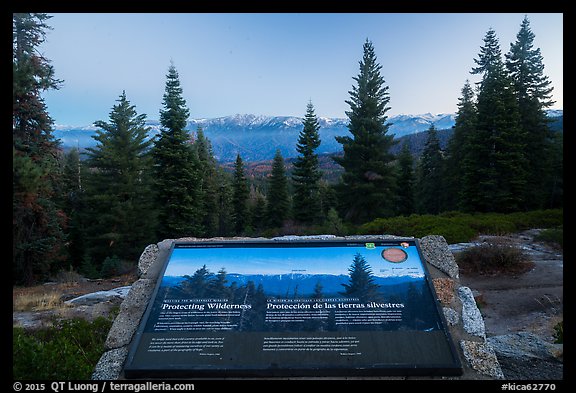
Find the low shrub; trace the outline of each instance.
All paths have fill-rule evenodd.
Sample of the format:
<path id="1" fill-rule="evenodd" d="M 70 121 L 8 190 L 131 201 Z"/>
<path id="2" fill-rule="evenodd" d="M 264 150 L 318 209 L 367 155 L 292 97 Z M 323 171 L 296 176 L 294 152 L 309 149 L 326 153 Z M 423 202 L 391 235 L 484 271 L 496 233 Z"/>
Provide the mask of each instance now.
<path id="1" fill-rule="evenodd" d="M 522 250 L 516 246 L 504 241 L 494 240 L 490 240 L 477 246 L 471 247 L 461 252 L 456 255 L 456 261 L 462 273 L 475 274 L 519 273 L 525 272 L 532 266 L 532 262 L 528 262 L 528 258 Z"/>
<path id="2" fill-rule="evenodd" d="M 449 243 L 469 242 L 480 234 L 493 235 L 502 235 L 532 228 L 550 228 L 562 225 L 563 221 L 563 209 L 545 210 L 504 214 L 500 213 L 476 213 L 472 214 L 453 211 L 445 212 L 438 215 L 419 215 L 401 216 L 386 218 L 378 218 L 359 227 L 358 233 L 369 234 L 389 234 L 403 236 L 423 237 L 429 235 L 443 235 Z"/>
<path id="3" fill-rule="evenodd" d="M 110 319 L 100 317 L 91 322 L 79 318 L 56 321 L 52 327 L 29 331 L 19 327 L 13 327 L 13 380 L 55 380 L 90 379 L 95 366 L 104 351 L 104 343 L 112 323 Z"/>
<path id="4" fill-rule="evenodd" d="M 563 249 L 563 227 L 561 226 L 557 228 L 543 229 L 535 238 L 535 240 L 540 241 L 551 244 L 560 248 Z"/>
<path id="5" fill-rule="evenodd" d="M 563 321 L 559 321 L 554 327 L 554 343 L 561 344 L 563 344 Z"/>

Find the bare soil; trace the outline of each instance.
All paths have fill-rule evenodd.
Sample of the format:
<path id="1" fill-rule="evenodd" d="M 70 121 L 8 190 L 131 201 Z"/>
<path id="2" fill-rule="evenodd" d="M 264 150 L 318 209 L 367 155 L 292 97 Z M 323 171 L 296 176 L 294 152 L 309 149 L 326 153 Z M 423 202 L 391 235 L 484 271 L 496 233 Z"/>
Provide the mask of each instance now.
<path id="1" fill-rule="evenodd" d="M 531 268 L 524 272 L 514 273 L 501 273 L 490 275 L 481 275 L 460 273 L 460 280 L 461 284 L 470 288 L 474 293 L 481 312 L 484 318 L 487 336 L 493 336 L 519 332 L 530 332 L 538 335 L 548 342 L 554 342 L 554 326 L 563 319 L 563 251 L 543 243 L 534 241 L 534 237 L 540 232 L 537 228 L 516 234 L 500 237 L 501 240 L 512 242 L 523 249 L 531 262 Z M 488 237 L 484 236 L 476 240 L 481 241 Z"/>

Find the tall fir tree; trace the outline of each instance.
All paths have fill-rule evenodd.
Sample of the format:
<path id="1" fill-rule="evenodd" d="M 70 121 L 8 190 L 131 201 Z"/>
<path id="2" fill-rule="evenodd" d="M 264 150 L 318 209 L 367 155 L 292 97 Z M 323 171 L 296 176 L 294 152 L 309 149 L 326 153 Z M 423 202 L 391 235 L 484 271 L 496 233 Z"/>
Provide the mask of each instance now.
<path id="1" fill-rule="evenodd" d="M 534 209 L 548 207 L 549 197 L 552 188 L 550 180 L 553 176 L 552 171 L 552 153 L 553 135 L 548 126 L 549 122 L 545 110 L 555 104 L 551 99 L 552 88 L 550 80 L 544 74 L 543 58 L 539 48 L 534 48 L 534 34 L 531 30 L 529 21 L 526 16 L 522 22 L 515 42 L 510 45 L 510 49 L 506 56 L 506 66 L 513 80 L 517 96 L 518 104 L 525 144 L 525 153 L 527 161 L 527 170 L 530 175 L 527 180 L 526 195 L 527 208 Z"/>
<path id="2" fill-rule="evenodd" d="M 314 107 L 309 101 L 303 124 L 303 129 L 300 133 L 296 147 L 296 149 L 299 154 L 294 163 L 294 168 L 292 174 L 292 178 L 294 190 L 293 206 L 294 210 L 294 218 L 300 222 L 309 223 L 316 223 L 321 217 L 321 204 L 319 190 L 319 181 L 321 177 L 318 158 L 315 150 L 320 146 L 321 140 L 318 132 L 320 128 L 319 121 L 315 114 Z"/>
<path id="3" fill-rule="evenodd" d="M 494 29 L 489 29 L 484 39 L 484 44 L 478 58 L 474 60 L 478 66 L 472 69 L 472 74 L 482 74 L 477 99 L 477 122 L 476 131 L 469 137 L 470 148 L 473 153 L 468 155 L 466 171 L 464 178 L 469 195 L 469 209 L 477 211 L 490 211 L 507 212 L 520 210 L 525 207 L 527 173 L 526 169 L 525 146 L 525 136 L 522 130 L 514 85 L 504 65 L 498 40 Z"/>
<path id="4" fill-rule="evenodd" d="M 380 73 L 382 67 L 378 62 L 372 43 L 367 39 L 363 47 L 363 58 L 360 62 L 360 74 L 353 78 L 357 83 L 349 93 L 351 98 L 345 102 L 351 107 L 346 113 L 349 119 L 349 130 L 352 136 L 339 136 L 335 138 L 343 147 L 344 155 L 333 159 L 345 169 L 340 182 L 336 187 L 341 210 L 345 219 L 357 223 L 368 221 L 378 217 L 395 215 L 396 199 L 396 181 L 397 175 L 391 164 L 395 158 L 390 151 L 394 143 L 394 136 L 388 134 L 389 124 L 386 124 L 389 99 L 388 87 Z"/>
<path id="5" fill-rule="evenodd" d="M 281 227 L 286 219 L 290 217 L 290 202 L 288 186 L 288 181 L 285 167 L 284 160 L 279 149 L 277 149 L 273 160 L 271 173 L 267 195 L 267 210 L 266 215 L 269 226 L 274 227 Z"/>
<path id="6" fill-rule="evenodd" d="M 99 129 L 93 137 L 97 142 L 96 146 L 87 149 L 88 154 L 87 163 L 90 169 L 90 174 L 87 178 L 87 204 L 91 213 L 88 240 L 88 248 L 96 265 L 107 257 L 115 256 L 124 260 L 135 260 L 141 252 L 142 248 L 154 240 L 154 220 L 151 193 L 151 169 L 152 165 L 150 150 L 152 143 L 148 138 L 149 128 L 145 126 L 146 115 L 137 113 L 135 106 L 131 104 L 123 91 L 110 113 L 109 123 L 98 119 L 94 124 Z"/>
<path id="7" fill-rule="evenodd" d="M 431 125 L 428 131 L 428 137 L 423 151 L 418 164 L 416 191 L 416 211 L 421 214 L 439 214 L 443 209 L 443 179 L 444 175 L 443 172 L 444 166 L 443 157 L 439 141 L 435 127 Z"/>
<path id="8" fill-rule="evenodd" d="M 155 143 L 153 150 L 155 176 L 156 208 L 158 212 L 158 222 L 157 233 L 160 238 L 174 238 L 188 236 L 196 236 L 202 232 L 202 200 L 200 190 L 199 162 L 198 157 L 192 146 L 189 135 L 185 128 L 187 124 L 189 113 L 180 83 L 178 72 L 172 62 L 168 71 L 163 102 L 163 107 L 160 111 L 160 120 L 161 128 L 159 136 Z"/>
<path id="9" fill-rule="evenodd" d="M 406 141 L 402 146 L 400 153 L 398 155 L 399 179 L 401 182 L 401 187 L 398 188 L 398 215 L 409 215 L 415 212 L 415 188 L 414 159 L 409 149 L 409 142 Z"/>
<path id="10" fill-rule="evenodd" d="M 345 289 L 342 293 L 344 296 L 357 298 L 362 302 L 375 301 L 380 298 L 379 289 L 379 285 L 374 282 L 374 276 L 370 266 L 364 257 L 358 252 L 354 257 L 353 261 L 349 269 L 350 280 L 348 284 L 342 284 Z"/>
<path id="11" fill-rule="evenodd" d="M 61 199 L 56 193 L 60 186 L 60 174 L 58 157 L 59 143 L 53 136 L 53 121 L 48 112 L 42 96 L 43 91 L 58 89 L 62 81 L 55 78 L 54 69 L 49 60 L 39 53 L 38 47 L 45 41 L 47 31 L 52 29 L 46 22 L 52 17 L 42 13 L 13 13 L 13 159 L 12 163 L 13 177 L 13 236 L 12 269 L 14 281 L 30 285 L 47 277 L 51 269 L 60 264 L 66 253 L 64 248 L 66 216 L 56 201 Z"/>
<path id="12" fill-rule="evenodd" d="M 462 94 L 457 105 L 458 106 L 452 135 L 446 147 L 445 183 L 445 194 L 444 199 L 446 204 L 447 210 L 460 210 L 472 205 L 472 191 L 465 188 L 472 185 L 463 181 L 465 168 L 472 163 L 467 162 L 467 155 L 470 151 L 469 137 L 475 133 L 477 121 L 477 113 L 474 98 L 474 93 L 468 80 L 467 79 L 461 91 Z"/>
<path id="13" fill-rule="evenodd" d="M 232 204 L 235 233 L 238 235 L 242 234 L 246 229 L 249 222 L 248 205 L 249 189 L 247 180 L 244 171 L 244 165 L 240 154 L 238 153 L 235 163 L 233 181 L 232 187 L 233 191 L 232 196 Z"/>
<path id="14" fill-rule="evenodd" d="M 221 189 L 219 183 L 222 179 L 218 174 L 217 164 L 214 156 L 210 140 L 204 134 L 202 127 L 198 126 L 196 133 L 196 137 L 193 146 L 198 158 L 199 170 L 199 180 L 201 183 L 199 186 L 199 196 L 201 200 L 201 211 L 202 215 L 201 220 L 202 233 L 200 235 L 204 237 L 211 237 L 216 236 L 219 231 L 219 224 L 220 220 L 219 213 L 219 203 L 222 199 L 218 195 Z"/>
<path id="15" fill-rule="evenodd" d="M 63 208 L 68 219 L 66 231 L 68 236 L 67 241 L 70 260 L 70 266 L 78 269 L 81 265 L 82 261 L 85 257 L 87 229 L 90 222 L 89 211 L 86 207 L 86 203 L 85 182 L 88 175 L 86 165 L 80 160 L 80 153 L 78 148 L 74 148 L 64 155 L 62 175 L 62 193 L 64 200 Z"/>

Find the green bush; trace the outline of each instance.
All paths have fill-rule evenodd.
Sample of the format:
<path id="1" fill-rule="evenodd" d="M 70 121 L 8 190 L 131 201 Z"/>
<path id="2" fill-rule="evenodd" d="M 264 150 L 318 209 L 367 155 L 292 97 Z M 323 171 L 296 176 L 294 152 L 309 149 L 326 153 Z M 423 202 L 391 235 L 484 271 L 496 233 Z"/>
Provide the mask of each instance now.
<path id="1" fill-rule="evenodd" d="M 110 319 L 100 317 L 91 322 L 79 318 L 66 320 L 56 321 L 53 326 L 33 331 L 27 331 L 19 327 L 13 327 L 13 380 L 61 380 L 90 379 L 96 364 L 104 351 L 104 343 L 112 323 Z"/>
<path id="2" fill-rule="evenodd" d="M 442 213 L 438 215 L 418 215 L 402 216 L 387 218 L 379 218 L 360 226 L 357 232 L 365 234 L 387 234 L 403 236 L 423 237 L 429 235 L 443 235 L 448 243 L 468 242 L 481 234 L 492 235 L 502 235 L 532 228 L 550 228 L 562 225 L 563 221 L 563 209 L 555 209 L 505 214 L 499 213 L 477 213 L 471 214 L 453 211 Z"/>
<path id="3" fill-rule="evenodd" d="M 543 230 L 539 235 L 535 237 L 535 240 L 553 244 L 563 249 L 563 226 L 556 228 L 552 228 Z"/>
<path id="4" fill-rule="evenodd" d="M 561 344 L 563 343 L 563 321 L 559 321 L 554 327 L 554 343 Z"/>
<path id="5" fill-rule="evenodd" d="M 115 255 L 112 257 L 106 257 L 102 264 L 101 271 L 101 277 L 105 278 L 109 278 L 121 274 L 121 260 Z"/>

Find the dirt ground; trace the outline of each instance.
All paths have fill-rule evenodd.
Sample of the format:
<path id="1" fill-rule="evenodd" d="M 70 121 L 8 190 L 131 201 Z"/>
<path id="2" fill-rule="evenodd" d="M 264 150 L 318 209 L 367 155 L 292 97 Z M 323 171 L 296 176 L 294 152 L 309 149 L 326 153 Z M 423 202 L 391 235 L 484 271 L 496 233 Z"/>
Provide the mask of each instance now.
<path id="1" fill-rule="evenodd" d="M 529 332 L 537 334 L 550 343 L 554 341 L 554 326 L 563 319 L 563 251 L 533 240 L 538 231 L 534 229 L 505 237 L 508 241 L 514 242 L 525 251 L 533 263 L 533 267 L 525 273 L 514 275 L 473 276 L 461 274 L 460 280 L 462 285 L 469 287 L 473 292 L 485 321 L 487 337 L 517 332 Z"/>

